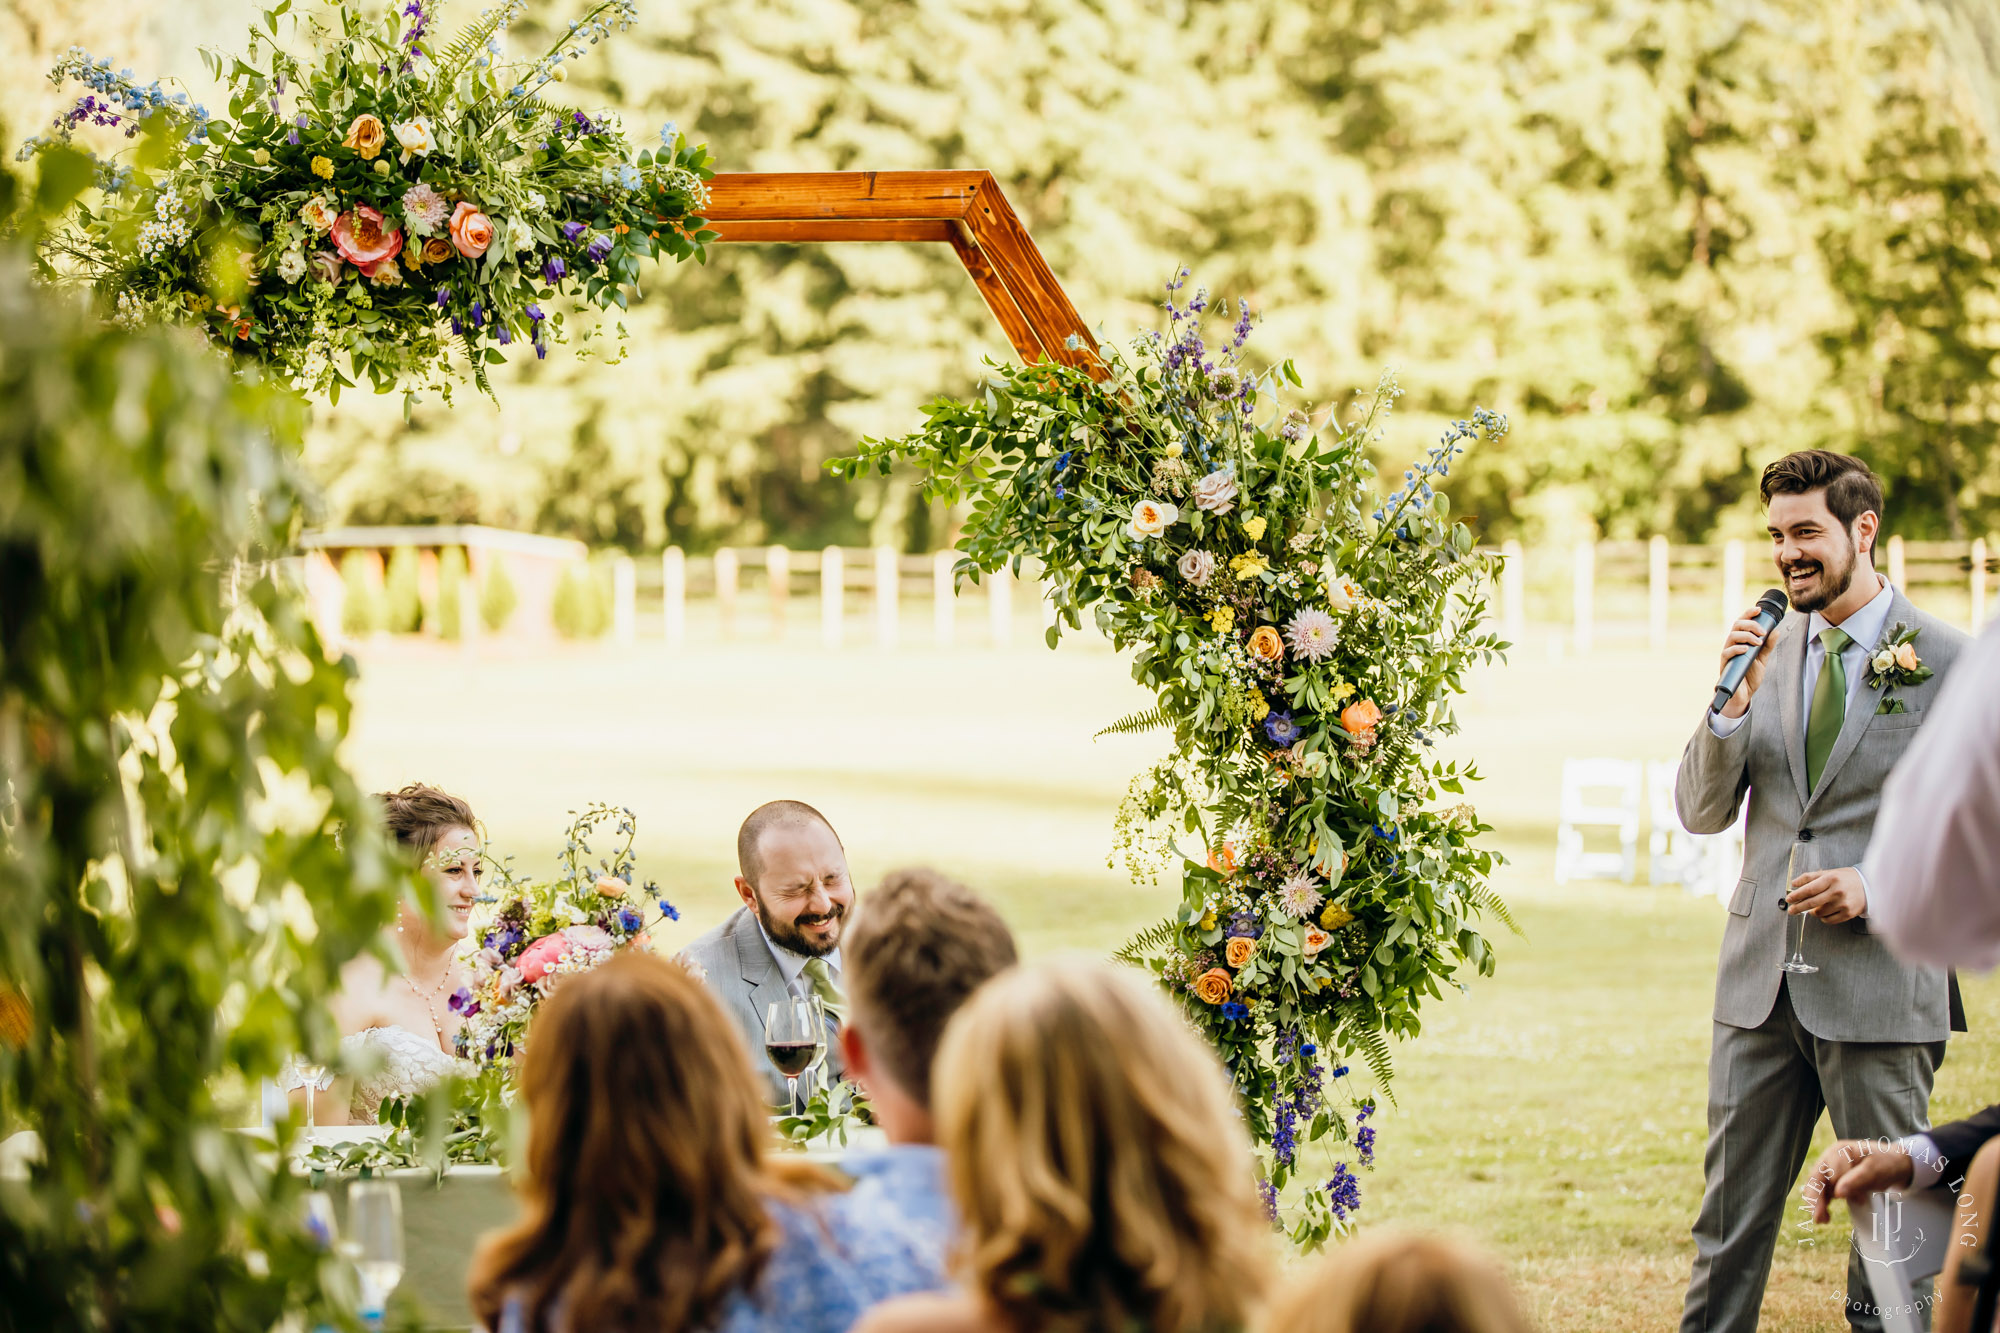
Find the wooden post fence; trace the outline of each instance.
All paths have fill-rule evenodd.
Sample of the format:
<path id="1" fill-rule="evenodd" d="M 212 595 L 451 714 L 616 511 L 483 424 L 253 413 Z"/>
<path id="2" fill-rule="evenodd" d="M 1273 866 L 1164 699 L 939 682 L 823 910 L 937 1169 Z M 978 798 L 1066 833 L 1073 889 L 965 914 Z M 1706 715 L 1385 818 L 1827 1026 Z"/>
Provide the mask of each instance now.
<path id="1" fill-rule="evenodd" d="M 664 636 L 669 648 L 680 649 L 686 644 L 686 561 L 684 551 L 678 546 L 670 546 L 662 553 L 662 583 Z"/>
<path id="2" fill-rule="evenodd" d="M 1587 655 L 1591 652 L 1594 632 L 1595 543 L 1585 539 L 1576 543 L 1573 554 L 1573 647 L 1578 656 Z"/>
<path id="3" fill-rule="evenodd" d="M 955 595 L 953 572 L 955 564 L 955 552 L 941 549 L 933 555 L 932 566 L 933 614 L 933 635 L 936 645 L 941 648 L 951 646 L 954 635 Z"/>
<path id="4" fill-rule="evenodd" d="M 1747 595 L 1745 580 L 1745 547 L 1741 539 L 1731 539 L 1725 544 L 1723 552 L 1721 590 L 1722 623 L 1726 627 L 1732 625 L 1742 616 L 1747 607 Z"/>
<path id="5" fill-rule="evenodd" d="M 823 550 L 821 560 L 821 641 L 824 648 L 837 649 L 841 646 L 844 630 L 845 608 L 845 575 L 843 557 L 840 548 L 830 545 Z"/>
<path id="6" fill-rule="evenodd" d="M 614 641 L 621 645 L 632 645 L 637 639 L 636 582 L 636 567 L 630 555 L 618 555 L 613 562 L 613 595 L 612 624 Z"/>
<path id="7" fill-rule="evenodd" d="M 1888 557 L 1888 578 L 1900 591 L 1908 588 L 1907 569 L 1904 539 L 1899 535 L 1892 535 L 1887 541 Z"/>
<path id="8" fill-rule="evenodd" d="M 1655 534 L 1648 542 L 1648 641 L 1654 652 L 1664 649 L 1667 643 L 1670 593 L 1670 552 L 1667 537 Z"/>
<path id="9" fill-rule="evenodd" d="M 899 636 L 900 584 L 900 561 L 896 551 L 886 546 L 877 546 L 874 552 L 874 598 L 876 641 L 879 649 L 895 649 Z"/>
<path id="10" fill-rule="evenodd" d="M 790 585 L 790 550 L 782 545 L 771 545 L 766 552 L 767 589 L 772 636 L 775 642 L 782 642 L 786 634 Z"/>
<path id="11" fill-rule="evenodd" d="M 714 578 L 720 637 L 726 640 L 734 636 L 738 584 L 738 556 L 734 549 L 725 547 L 717 550 L 713 558 Z"/>

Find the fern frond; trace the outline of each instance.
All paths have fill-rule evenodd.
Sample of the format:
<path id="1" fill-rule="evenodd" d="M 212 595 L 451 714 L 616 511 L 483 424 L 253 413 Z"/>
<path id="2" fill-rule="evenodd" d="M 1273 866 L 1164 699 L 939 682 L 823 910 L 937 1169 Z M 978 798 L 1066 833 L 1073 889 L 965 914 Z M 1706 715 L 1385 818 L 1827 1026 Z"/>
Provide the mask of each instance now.
<path id="1" fill-rule="evenodd" d="M 434 87 L 450 88 L 458 78 L 511 16 L 512 6 L 502 4 L 494 7 L 463 27 L 441 56 L 435 59 Z"/>
<path id="2" fill-rule="evenodd" d="M 1129 714 L 1095 733 L 1093 740 L 1108 735 L 1118 735 L 1137 734 L 1169 726 L 1171 722 L 1162 706 L 1156 706 Z"/>
<path id="3" fill-rule="evenodd" d="M 1157 923 L 1143 930 L 1113 953 L 1113 958 L 1118 962 L 1131 966 L 1145 966 L 1150 957 L 1167 950 L 1174 944 L 1177 925 L 1172 919 Z"/>
<path id="4" fill-rule="evenodd" d="M 1350 1027 L 1349 1034 L 1355 1049 L 1367 1064 L 1379 1088 L 1392 1104 L 1397 1104 L 1392 1085 L 1392 1065 L 1387 1039 L 1380 1030 Z"/>
<path id="5" fill-rule="evenodd" d="M 1525 937 L 1505 903 L 1490 887 L 1484 884 L 1474 884 L 1469 887 L 1466 897 L 1471 904 L 1483 912 L 1489 912 L 1500 920 L 1517 936 Z"/>

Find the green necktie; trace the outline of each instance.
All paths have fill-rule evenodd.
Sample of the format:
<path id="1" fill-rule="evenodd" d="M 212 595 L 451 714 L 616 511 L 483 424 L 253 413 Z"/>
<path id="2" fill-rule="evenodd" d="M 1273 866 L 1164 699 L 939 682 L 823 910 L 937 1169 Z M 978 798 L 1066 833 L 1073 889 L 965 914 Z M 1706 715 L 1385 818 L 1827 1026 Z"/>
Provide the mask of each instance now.
<path id="1" fill-rule="evenodd" d="M 1822 772 L 1840 733 L 1844 720 L 1847 684 L 1841 651 L 1853 641 L 1841 628 L 1831 626 L 1821 632 L 1819 638 L 1825 650 L 1826 657 L 1815 683 L 1810 709 L 1805 744 L 1809 791 L 1817 788 Z"/>
<path id="2" fill-rule="evenodd" d="M 844 996 L 834 981 L 824 958 L 816 957 L 808 961 L 803 971 L 811 984 L 813 994 L 819 999 L 825 1012 L 837 1022 L 843 1021 L 845 1005 Z"/>

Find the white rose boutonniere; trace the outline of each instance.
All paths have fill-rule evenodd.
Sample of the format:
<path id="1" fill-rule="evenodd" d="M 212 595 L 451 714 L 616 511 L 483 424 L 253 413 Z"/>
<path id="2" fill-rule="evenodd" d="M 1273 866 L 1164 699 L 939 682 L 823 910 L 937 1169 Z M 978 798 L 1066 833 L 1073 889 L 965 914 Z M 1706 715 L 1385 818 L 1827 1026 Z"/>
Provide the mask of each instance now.
<path id="1" fill-rule="evenodd" d="M 1914 645 L 1920 631 L 1901 622 L 1888 629 L 1869 656 L 1864 681 L 1869 688 L 1879 691 L 1882 696 L 1876 710 L 1878 714 L 1899 714 L 1907 711 L 1904 700 L 1892 694 L 1895 687 L 1919 684 L 1932 678 L 1934 673 L 1920 658 Z"/>

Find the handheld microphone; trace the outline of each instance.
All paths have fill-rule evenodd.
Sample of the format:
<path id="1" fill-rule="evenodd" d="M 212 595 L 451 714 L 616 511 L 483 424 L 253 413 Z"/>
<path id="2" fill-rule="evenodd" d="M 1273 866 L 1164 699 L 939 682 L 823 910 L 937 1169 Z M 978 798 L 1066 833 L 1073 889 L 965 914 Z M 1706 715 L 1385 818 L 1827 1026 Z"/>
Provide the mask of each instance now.
<path id="1" fill-rule="evenodd" d="M 1711 712 L 1719 714 L 1742 683 L 1751 665 L 1764 646 L 1759 644 L 1731 659 L 1724 668 L 1717 683 Z M 1769 589 L 1759 598 L 1755 622 L 1768 641 L 1768 636 L 1783 617 L 1788 607 L 1787 597 L 1780 589 Z"/>

